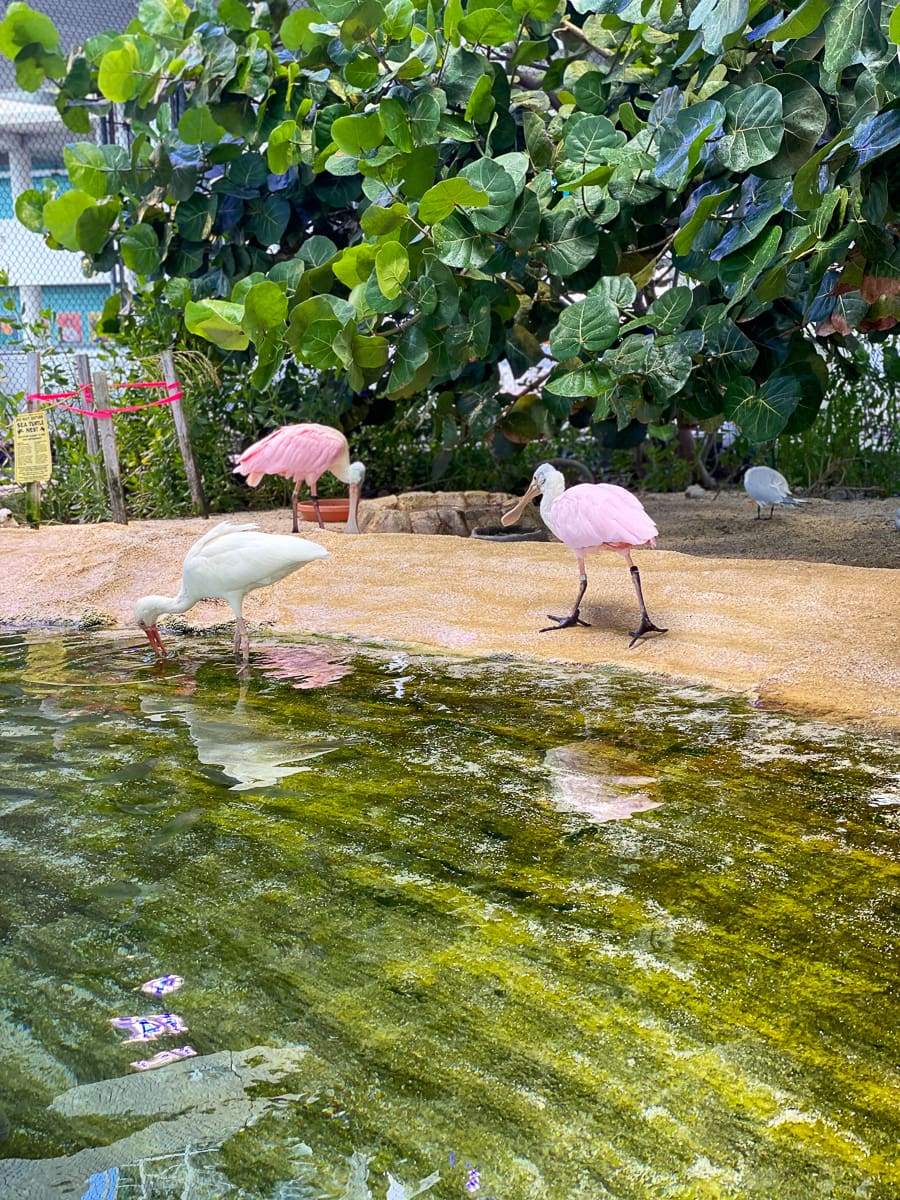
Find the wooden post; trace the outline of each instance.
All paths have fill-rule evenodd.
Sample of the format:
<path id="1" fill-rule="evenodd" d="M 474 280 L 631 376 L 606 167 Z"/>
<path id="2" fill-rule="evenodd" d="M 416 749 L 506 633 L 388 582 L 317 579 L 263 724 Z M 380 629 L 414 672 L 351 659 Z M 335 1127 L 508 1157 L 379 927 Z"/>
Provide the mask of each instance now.
<path id="1" fill-rule="evenodd" d="M 26 412 L 32 412 L 40 409 L 40 402 L 28 398 L 40 392 L 40 355 L 37 351 L 28 354 L 26 369 Z M 40 525 L 41 513 L 41 482 L 32 482 L 25 485 L 25 510 L 26 520 L 29 525 L 37 529 Z"/>
<path id="2" fill-rule="evenodd" d="M 102 493 L 102 480 L 100 460 L 100 446 L 96 419 L 88 416 L 82 417 L 85 432 L 86 444 L 97 489 Z M 92 392 L 92 381 L 90 359 L 87 354 L 77 354 L 76 360 L 78 383 L 84 387 L 81 393 L 80 407 L 91 409 L 95 407 Z"/>
<path id="3" fill-rule="evenodd" d="M 183 408 L 180 400 L 176 400 L 169 406 L 172 412 L 181 454 L 192 499 L 192 506 L 195 514 L 208 518 L 208 508 L 198 467 L 194 456 Z M 161 354 L 161 360 L 164 378 L 169 385 L 177 382 L 173 358 L 170 351 L 166 351 Z"/>
<path id="4" fill-rule="evenodd" d="M 124 494 L 122 486 L 113 422 L 111 418 L 97 420 L 99 440 L 104 462 L 113 522 L 127 525 L 127 517 Z M 108 409 L 110 405 L 109 391 L 106 373 L 99 370 L 94 376 L 93 381 L 94 396 L 96 405 L 99 409 Z"/>

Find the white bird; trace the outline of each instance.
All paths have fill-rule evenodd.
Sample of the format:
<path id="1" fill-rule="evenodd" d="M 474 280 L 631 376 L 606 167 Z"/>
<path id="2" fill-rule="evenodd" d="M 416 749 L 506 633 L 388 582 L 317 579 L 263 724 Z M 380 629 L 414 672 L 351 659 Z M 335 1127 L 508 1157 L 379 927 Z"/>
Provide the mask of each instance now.
<path id="1" fill-rule="evenodd" d="M 793 497 L 788 483 L 784 476 L 775 470 L 765 466 L 755 466 L 745 472 L 743 481 L 745 489 L 757 507 L 757 518 L 761 517 L 763 505 L 771 505 L 770 520 L 776 505 L 799 505 L 809 502 Z"/>
<path id="2" fill-rule="evenodd" d="M 158 656 L 166 657 L 166 651 L 157 628 L 157 620 L 162 613 L 183 613 L 202 599 L 223 598 L 230 606 L 235 618 L 234 650 L 237 656 L 243 645 L 243 658 L 245 665 L 249 658 L 249 640 L 241 610 L 244 596 L 249 592 L 277 582 L 312 560 L 328 558 L 328 551 L 318 544 L 291 536 L 259 532 L 256 523 L 236 525 L 226 521 L 211 529 L 190 548 L 184 560 L 181 589 L 176 598 L 149 594 L 136 601 L 134 620 L 145 633 Z"/>

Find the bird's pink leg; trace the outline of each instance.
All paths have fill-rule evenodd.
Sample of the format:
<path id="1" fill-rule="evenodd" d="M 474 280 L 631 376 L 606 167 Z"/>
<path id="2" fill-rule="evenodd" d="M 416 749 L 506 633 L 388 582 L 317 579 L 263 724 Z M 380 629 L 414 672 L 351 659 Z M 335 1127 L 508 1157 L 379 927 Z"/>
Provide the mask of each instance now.
<path id="1" fill-rule="evenodd" d="M 622 551 L 623 555 L 628 563 L 630 569 L 631 577 L 637 596 L 640 607 L 641 619 L 638 629 L 634 631 L 630 631 L 632 640 L 629 644 L 629 649 L 634 645 L 636 641 L 647 633 L 653 631 L 663 633 L 667 632 L 667 629 L 656 626 L 651 620 L 647 611 L 642 592 L 639 571 L 634 564 L 628 551 Z"/>
<path id="2" fill-rule="evenodd" d="M 246 624 L 242 616 L 238 615 L 235 622 L 234 649 L 235 656 L 242 655 L 243 663 L 246 667 L 249 663 L 249 636 L 247 631 Z"/>
<path id="3" fill-rule="evenodd" d="M 578 625 L 589 627 L 588 623 L 579 618 L 580 604 L 587 587 L 587 580 L 585 564 L 583 555 L 577 555 L 580 584 L 579 591 L 572 611 L 567 617 L 558 617 L 548 614 L 549 619 L 557 623 L 552 626 L 543 628 L 540 632 L 545 632 L 557 629 L 561 629 Z"/>

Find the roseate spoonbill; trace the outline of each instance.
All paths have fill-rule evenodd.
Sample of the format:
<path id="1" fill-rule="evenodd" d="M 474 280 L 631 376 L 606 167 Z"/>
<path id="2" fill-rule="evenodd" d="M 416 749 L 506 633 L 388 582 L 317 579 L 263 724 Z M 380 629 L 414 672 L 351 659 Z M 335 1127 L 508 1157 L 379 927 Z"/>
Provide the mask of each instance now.
<path id="1" fill-rule="evenodd" d="M 556 624 L 541 631 L 589 624 L 579 618 L 580 604 L 587 586 L 585 556 L 605 548 L 621 553 L 628 563 L 640 608 L 641 619 L 638 629 L 631 632 L 630 648 L 639 638 L 652 631 L 666 633 L 667 629 L 656 626 L 649 617 L 643 597 L 639 572 L 631 557 L 631 549 L 643 546 L 654 546 L 658 530 L 638 499 L 624 488 L 608 484 L 578 484 L 566 490 L 564 476 L 548 462 L 537 468 L 525 494 L 510 511 L 501 516 L 502 525 L 511 525 L 519 518 L 529 500 L 538 494 L 542 495 L 540 510 L 543 521 L 576 555 L 579 570 L 580 586 L 572 612 L 566 617 L 549 616 Z"/>
<path id="2" fill-rule="evenodd" d="M 775 470 L 765 466 L 756 466 L 747 470 L 744 475 L 743 482 L 746 491 L 756 505 L 757 520 L 761 517 L 763 505 L 771 505 L 769 520 L 772 519 L 775 505 L 798 505 L 807 503 L 807 501 L 793 497 L 786 478 Z"/>
<path id="3" fill-rule="evenodd" d="M 313 423 L 300 423 L 279 428 L 252 445 L 237 457 L 234 473 L 245 475 L 250 486 L 255 487 L 265 475 L 273 474 L 294 480 L 295 484 L 291 499 L 293 520 L 291 532 L 298 533 L 298 497 L 301 484 L 306 481 L 310 489 L 312 502 L 320 529 L 324 528 L 317 497 L 317 480 L 327 470 L 339 480 L 349 484 L 350 510 L 345 532 L 358 534 L 357 511 L 361 486 L 365 476 L 365 466 L 360 462 L 350 462 L 348 441 L 341 431 L 332 427 Z"/>
<path id="4" fill-rule="evenodd" d="M 226 521 L 206 533 L 189 550 L 184 560 L 181 590 L 176 597 L 148 595 L 136 601 L 134 620 L 144 632 L 159 657 L 166 657 L 166 651 L 157 628 L 157 620 L 162 613 L 183 613 L 205 598 L 222 598 L 229 604 L 235 616 L 234 650 L 237 656 L 242 646 L 244 664 L 249 661 L 249 640 L 241 610 L 244 596 L 249 592 L 279 581 L 312 560 L 328 558 L 328 551 L 318 544 L 289 536 L 260 532 L 254 523 L 236 525 Z"/>

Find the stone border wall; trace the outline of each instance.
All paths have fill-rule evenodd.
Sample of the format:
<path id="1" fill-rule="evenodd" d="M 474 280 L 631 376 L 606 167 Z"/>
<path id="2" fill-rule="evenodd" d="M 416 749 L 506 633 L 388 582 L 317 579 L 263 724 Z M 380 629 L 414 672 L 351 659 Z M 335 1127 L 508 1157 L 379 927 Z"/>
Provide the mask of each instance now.
<path id="1" fill-rule="evenodd" d="M 372 533 L 414 533 L 451 535 L 469 537 L 475 528 L 499 526 L 501 514 L 510 509 L 519 497 L 488 491 L 466 491 L 462 492 L 411 492 L 365 500 L 360 503 L 359 520 L 361 531 Z M 537 506 L 529 505 L 517 524 L 530 528 L 542 527 Z"/>

